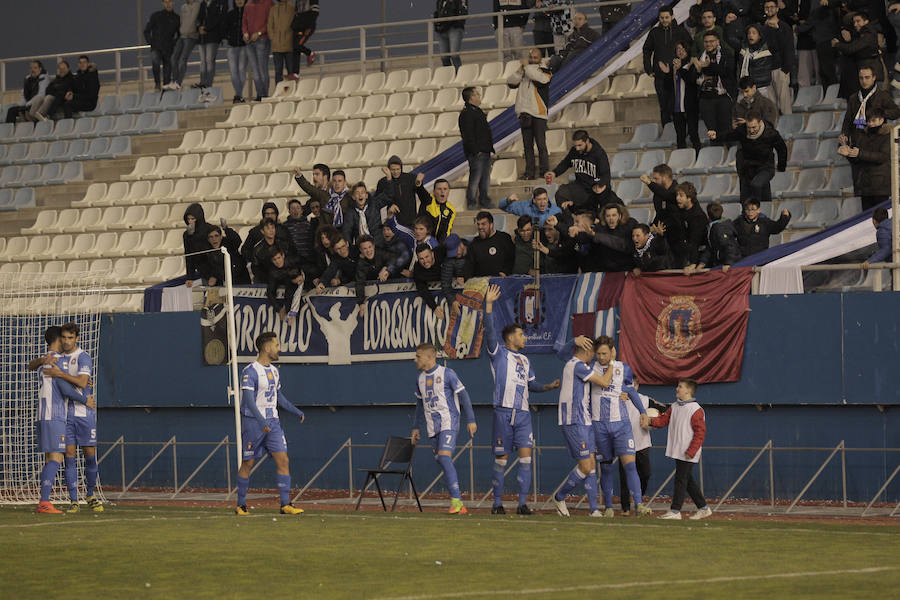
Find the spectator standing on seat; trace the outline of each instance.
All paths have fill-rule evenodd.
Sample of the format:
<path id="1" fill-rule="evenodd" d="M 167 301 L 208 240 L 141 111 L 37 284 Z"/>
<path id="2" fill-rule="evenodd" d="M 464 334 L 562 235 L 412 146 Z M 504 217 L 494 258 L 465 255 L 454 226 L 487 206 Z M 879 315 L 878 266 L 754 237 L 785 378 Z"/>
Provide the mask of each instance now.
<path id="1" fill-rule="evenodd" d="M 499 41 L 503 50 L 503 58 L 505 62 L 517 60 L 521 57 L 524 44 L 524 31 L 530 16 L 528 12 L 510 15 L 503 15 L 503 30 L 502 37 Z M 493 12 L 504 12 L 526 10 L 534 7 L 534 0 L 493 0 Z M 498 30 L 498 18 L 496 15 L 493 19 L 493 29 Z"/>
<path id="2" fill-rule="evenodd" d="M 71 73 L 69 63 L 65 60 L 58 62 L 57 75 L 48 83 L 44 96 L 35 96 L 27 116 L 34 121 L 44 121 L 53 116 L 64 101 L 65 96 L 72 91 L 74 84 L 74 75 Z"/>
<path id="3" fill-rule="evenodd" d="M 437 22 L 433 25 L 438 36 L 439 50 L 442 55 L 441 60 L 443 67 L 452 65 L 457 72 L 462 63 L 459 54 L 464 33 L 466 19 Z M 436 19 L 468 15 L 468 0 L 437 0 L 433 17 Z"/>
<path id="4" fill-rule="evenodd" d="M 234 0 L 234 7 L 228 13 L 226 19 L 225 35 L 229 46 L 227 53 L 229 68 L 234 91 L 233 104 L 245 102 L 244 95 L 248 58 L 246 43 L 243 38 L 242 26 L 244 7 L 246 0 Z"/>
<path id="5" fill-rule="evenodd" d="M 295 12 L 292 23 L 294 54 L 294 64 L 295 68 L 294 75 L 298 75 L 300 55 L 306 55 L 307 66 L 311 66 L 317 58 L 317 54 L 305 45 L 315 31 L 319 12 L 319 0 L 295 0 Z"/>
<path id="6" fill-rule="evenodd" d="M 772 93 L 769 97 L 775 102 L 780 114 L 791 114 L 792 108 L 792 91 L 790 87 L 791 74 L 795 64 L 795 43 L 793 31 L 790 24 L 780 19 L 778 13 L 778 3 L 774 0 L 765 0 L 764 9 L 766 18 L 763 29 L 763 34 L 766 39 L 768 47 L 773 56 L 773 69 L 771 73 L 771 89 Z"/>
<path id="7" fill-rule="evenodd" d="M 867 210 L 889 199 L 891 186 L 891 128 L 885 124 L 884 111 L 877 106 L 867 110 L 867 127 L 856 134 L 853 146 L 843 144 L 839 146 L 838 153 L 854 165 L 854 195 L 861 197 L 862 210 Z"/>
<path id="8" fill-rule="evenodd" d="M 735 129 L 726 135 L 722 141 L 737 142 L 739 146 L 736 156 L 736 165 L 740 186 L 740 196 L 742 201 L 752 196 L 762 201 L 771 201 L 770 182 L 776 171 L 782 172 L 786 170 L 787 162 L 787 145 L 773 124 L 764 121 L 760 113 L 754 110 L 746 114 L 746 122 L 738 125 Z M 719 139 L 716 131 L 712 130 L 709 133 L 711 140 Z"/>
<path id="9" fill-rule="evenodd" d="M 709 219 L 705 246 L 700 254 L 698 263 L 689 265 L 684 270 L 685 275 L 689 275 L 699 269 L 721 266 L 723 272 L 727 272 L 733 264 L 740 260 L 741 254 L 733 221 L 723 217 L 724 210 L 721 204 L 717 201 L 710 203 L 707 207 L 707 212 Z"/>
<path id="10" fill-rule="evenodd" d="M 746 40 L 739 53 L 737 74 L 741 81 L 748 77 L 752 79 L 758 91 L 770 98 L 774 97 L 774 93 L 769 89 L 772 83 L 773 55 L 761 34 L 759 25 L 752 24 L 746 28 Z M 778 119 L 769 121 L 775 123 Z"/>
<path id="11" fill-rule="evenodd" d="M 792 214 L 786 209 L 782 210 L 777 222 L 766 216 L 761 214 L 759 199 L 751 197 L 744 201 L 743 213 L 733 221 L 738 243 L 742 257 L 746 257 L 760 252 L 769 248 L 770 236 L 780 234 L 788 225 Z"/>
<path id="12" fill-rule="evenodd" d="M 575 182 L 560 185 L 556 194 L 556 202 L 562 210 L 568 209 L 573 212 L 582 209 L 588 209 L 595 211 L 601 206 L 600 201 L 602 195 L 609 189 L 611 178 L 609 160 L 606 152 L 598 142 L 589 136 L 586 130 L 576 130 L 572 137 L 573 145 L 554 170 L 544 173 L 548 185 L 571 168 L 575 175 Z"/>
<path id="13" fill-rule="evenodd" d="M 376 184 L 375 196 L 383 195 L 390 201 L 389 206 L 394 206 L 397 222 L 404 227 L 412 228 L 414 221 L 419 213 L 417 202 L 425 204 L 431 202 L 431 197 L 423 187 L 424 173 L 415 174 L 403 171 L 403 161 L 399 156 L 394 155 L 389 158 L 387 167 L 382 169 L 385 175 Z"/>
<path id="14" fill-rule="evenodd" d="M 859 80 L 853 76 L 854 69 L 857 73 L 863 67 L 871 68 L 876 82 L 884 80 L 884 69 L 879 46 L 877 25 L 869 22 L 869 15 L 861 10 L 852 15 L 852 23 L 853 31 L 843 28 L 841 32 L 841 39 L 832 39 L 832 45 L 843 58 L 839 96 L 843 98 L 849 98 L 858 91 Z"/>
<path id="15" fill-rule="evenodd" d="M 199 39 L 199 34 L 197 26 L 197 18 L 199 14 L 201 0 L 185 0 L 181 10 L 180 21 L 179 38 L 174 49 L 172 59 L 173 73 L 172 80 L 165 89 L 174 90 L 181 89 L 186 72 L 189 58 Z"/>
<path id="16" fill-rule="evenodd" d="M 600 33 L 593 29 L 588 25 L 587 18 L 583 12 L 576 12 L 573 19 L 573 29 L 571 33 L 568 37 L 565 45 L 560 51 L 549 59 L 548 66 L 551 72 L 556 72 L 569 63 L 586 50 L 596 41 L 601 37 Z"/>
<path id="17" fill-rule="evenodd" d="M 632 231 L 633 252 L 632 257 L 634 264 L 633 274 L 639 275 L 643 272 L 654 272 L 671 268 L 671 256 L 665 237 L 653 232 L 650 226 L 641 223 L 636 225 Z"/>
<path id="18" fill-rule="evenodd" d="M 740 93 L 737 101 L 734 105 L 732 115 L 732 127 L 735 127 L 746 122 L 747 114 L 753 111 L 759 112 L 763 120 L 773 125 L 777 123 L 778 117 L 777 109 L 774 103 L 767 97 L 760 93 L 754 80 L 748 76 L 740 78 L 739 85 Z"/>
<path id="19" fill-rule="evenodd" d="M 251 280 L 246 264 L 240 253 L 241 241 L 240 235 L 234 230 L 226 226 L 224 228 L 217 225 L 209 225 L 209 230 L 207 236 L 209 247 L 215 250 L 224 246 L 230 255 L 232 279 L 233 285 L 245 285 L 250 284 Z M 211 287 L 216 286 L 224 286 L 226 277 L 224 255 L 220 252 L 212 252 L 199 256 L 202 262 L 197 266 L 203 284 Z"/>
<path id="20" fill-rule="evenodd" d="M 23 95 L 20 104 L 9 107 L 6 116 L 6 123 L 15 123 L 20 114 L 27 114 L 36 98 L 44 96 L 50 79 L 40 61 L 35 60 L 30 62 L 29 67 L 29 74 L 25 79 L 23 87 Z"/>
<path id="21" fill-rule="evenodd" d="M 541 48 L 542 56 L 548 58 L 565 46 L 567 37 L 571 34 L 573 28 L 571 10 L 567 5 L 573 4 L 573 0 L 535 0 L 535 7 L 546 9 L 534 14 L 534 41 L 535 45 L 548 47 Z"/>
<path id="22" fill-rule="evenodd" d="M 535 252 L 534 243 L 534 224 L 529 216 L 523 215 L 518 218 L 514 238 L 515 256 L 512 274 L 523 275 L 534 275 Z"/>
<path id="23" fill-rule="evenodd" d="M 285 228 L 290 236 L 290 240 L 302 268 L 307 274 L 315 272 L 316 254 L 314 246 L 315 242 L 315 229 L 310 222 L 308 216 L 303 214 L 303 208 L 301 202 L 293 197 L 287 204 L 289 214 L 284 223 Z"/>
<path id="24" fill-rule="evenodd" d="M 840 142 L 856 146 L 856 138 L 868 125 L 867 113 L 876 108 L 881 110 L 885 119 L 890 120 L 900 118 L 900 110 L 888 91 L 878 89 L 875 71 L 871 66 L 862 66 L 858 71 L 859 90 L 850 96 L 847 100 L 847 109 L 844 114 Z"/>
<path id="25" fill-rule="evenodd" d="M 474 87 L 467 87 L 462 90 L 462 98 L 465 104 L 458 118 L 458 124 L 462 140 L 464 154 L 468 162 L 469 172 L 466 196 L 467 206 L 470 211 L 479 207 L 486 208 L 490 206 L 489 188 L 490 184 L 491 162 L 491 156 L 494 152 L 493 141 L 493 135 L 487 120 L 487 116 L 480 107 L 482 98 L 479 90 Z"/>
<path id="26" fill-rule="evenodd" d="M 350 248 L 348 242 L 341 237 L 334 244 L 330 263 L 323 273 L 316 287 L 319 292 L 323 291 L 327 287 L 334 287 L 348 284 L 355 281 L 356 271 L 356 262 L 350 255 Z"/>
<path id="27" fill-rule="evenodd" d="M 700 75 L 699 94 L 699 112 L 708 130 L 714 130 L 720 139 L 731 130 L 731 116 L 733 100 L 736 96 L 736 84 L 734 56 L 730 49 L 720 43 L 720 39 L 715 32 L 706 32 L 703 37 L 704 51 L 698 56 L 691 59 L 694 71 Z M 713 143 L 721 145 L 722 141 L 716 142 L 713 137 Z"/>
<path id="28" fill-rule="evenodd" d="M 88 55 L 81 55 L 78 60 L 78 70 L 74 75 L 72 90 L 65 95 L 62 107 L 66 118 L 72 118 L 74 113 L 92 111 L 96 108 L 99 97 L 100 81 L 96 64 L 89 61 Z"/>
<path id="29" fill-rule="evenodd" d="M 254 284 L 268 284 L 269 276 L 273 264 L 271 259 L 273 248 L 278 248 L 293 260 L 294 256 L 288 241 L 278 235 L 279 224 L 273 218 L 265 218 L 260 226 L 261 237 L 252 248 L 251 261 L 251 267 Z M 250 237 L 245 241 L 244 248 L 248 245 Z"/>
<path id="30" fill-rule="evenodd" d="M 283 225 L 278 222 L 279 212 L 277 206 L 274 202 L 265 202 L 262 207 L 261 212 L 261 221 L 249 231 L 242 247 L 242 255 L 248 263 L 253 261 L 253 256 L 254 248 L 263 237 L 263 227 L 266 220 L 272 220 L 275 224 L 276 231 L 275 235 L 282 247 L 286 249 L 292 248 L 290 231 Z"/>
<path id="31" fill-rule="evenodd" d="M 183 242 L 184 254 L 187 255 L 206 250 L 210 248 L 208 236 L 212 226 L 206 222 L 204 210 L 199 203 L 192 203 L 187 208 L 183 216 L 185 231 L 183 235 Z M 206 255 L 198 255 L 185 256 L 186 268 L 186 287 L 192 287 L 193 280 L 197 277 L 199 269 L 207 260 Z"/>
<path id="32" fill-rule="evenodd" d="M 678 230 L 673 232 L 666 229 L 665 234 L 673 254 L 673 268 L 680 268 L 691 264 L 695 264 L 699 261 L 700 249 L 705 243 L 708 219 L 697 201 L 697 191 L 692 182 L 685 182 L 677 185 L 676 190 L 676 202 L 679 209 L 677 215 L 679 221 Z"/>
<path id="33" fill-rule="evenodd" d="M 701 145 L 698 129 L 699 123 L 699 91 L 696 72 L 692 67 L 689 52 L 689 45 L 685 42 L 678 42 L 675 46 L 675 56 L 672 61 L 672 84 L 674 88 L 673 97 L 673 112 L 672 116 L 676 133 L 677 148 L 686 148 L 688 135 L 695 152 L 699 152 Z"/>
<path id="34" fill-rule="evenodd" d="M 546 144 L 546 136 L 549 105 L 549 86 L 552 75 L 548 69 L 542 66 L 541 50 L 534 48 L 529 51 L 528 59 L 522 59 L 519 69 L 510 75 L 507 81 L 509 87 L 517 90 L 515 108 L 522 134 L 525 162 L 525 172 L 519 179 L 528 180 L 535 179 L 536 173 L 544 173 L 549 170 L 549 156 Z M 538 171 L 535 170 L 535 144 L 538 150 Z"/>
<path id="35" fill-rule="evenodd" d="M 310 196 L 310 201 L 317 200 L 320 204 L 320 209 L 326 205 L 330 198 L 328 191 L 328 186 L 331 176 L 331 172 L 329 167 L 322 163 L 317 163 L 313 165 L 312 176 L 312 182 L 306 179 L 299 167 L 294 168 L 294 174 L 295 180 L 298 185 L 306 194 Z M 323 223 L 331 224 L 330 215 L 322 215 Z M 306 206 L 309 207 L 309 201 Z"/>
<path id="36" fill-rule="evenodd" d="M 872 222 L 876 229 L 876 237 L 877 249 L 875 253 L 871 256 L 862 264 L 862 268 L 867 270 L 872 263 L 886 262 L 890 262 L 892 257 L 892 218 L 889 218 L 887 207 L 879 207 L 873 211 L 872 218 Z"/>
<path id="37" fill-rule="evenodd" d="M 836 51 L 830 41 L 838 36 L 838 31 L 840 3 L 833 0 L 807 0 L 801 3 L 801 13 L 804 5 L 809 4 L 809 11 L 805 18 L 801 15 L 801 20 L 798 26 L 798 38 L 810 36 L 814 45 L 814 57 L 813 64 L 815 68 L 816 83 L 826 88 L 831 85 L 838 82 L 836 60 Z M 809 58 L 803 59 L 801 50 L 799 59 L 798 82 L 801 86 L 810 84 L 804 82 L 807 76 L 805 72 L 809 67 Z"/>
<path id="38" fill-rule="evenodd" d="M 201 65 L 200 66 L 200 88 L 208 88 L 212 86 L 215 78 L 216 61 L 219 44 L 226 38 L 226 23 L 228 11 L 227 0 L 201 0 L 197 21 L 199 35 L 198 39 Z"/>
<path id="39" fill-rule="evenodd" d="M 603 209 L 601 223 L 595 229 L 593 236 L 592 243 L 602 249 L 600 254 L 601 260 L 600 271 L 607 272 L 618 272 L 631 270 L 634 266 L 632 257 L 633 251 L 632 231 L 637 223 L 633 218 L 627 217 L 623 206 L 616 203 L 609 203 Z"/>
<path id="40" fill-rule="evenodd" d="M 508 233 L 495 230 L 493 216 L 489 211 L 480 211 L 475 218 L 478 234 L 470 243 L 467 252 L 469 260 L 467 277 L 496 276 L 505 276 L 511 274 L 515 259 L 515 245 Z"/>
<path id="41" fill-rule="evenodd" d="M 284 79 L 285 70 L 289 80 L 296 80 L 298 70 L 295 66 L 294 39 L 292 24 L 295 12 L 295 8 L 291 0 L 280 0 L 274 4 L 268 14 L 267 23 L 267 30 L 271 43 L 271 48 L 274 65 L 275 79 L 276 85 Z"/>
<path id="42" fill-rule="evenodd" d="M 542 227 L 548 218 L 553 215 L 557 215 L 561 212 L 560 208 L 550 201 L 547 190 L 542 187 L 533 188 L 531 201 L 521 201 L 516 193 L 511 194 L 500 202 L 499 208 L 509 213 L 520 216 L 528 216 Z"/>
<path id="43" fill-rule="evenodd" d="M 288 316 L 295 317 L 299 311 L 299 297 L 295 297 L 304 284 L 304 274 L 295 258 L 287 256 L 279 246 L 275 245 L 267 249 L 270 262 L 267 271 L 267 291 L 266 295 L 269 303 L 276 312 L 281 320 L 285 320 Z M 282 298 L 278 298 L 277 294 L 280 288 L 284 289 Z"/>
<path id="44" fill-rule="evenodd" d="M 179 38 L 180 18 L 178 14 L 174 12 L 174 0 L 162 0 L 163 9 L 152 14 L 143 32 L 145 41 L 151 46 L 152 68 L 156 91 L 161 90 L 163 86 L 169 86 L 174 75 L 173 54 Z"/>
<path id="45" fill-rule="evenodd" d="M 418 217 L 426 217 L 431 219 L 434 236 L 439 242 L 443 242 L 451 232 L 457 213 L 456 208 L 449 202 L 450 186 L 446 179 L 437 179 L 434 184 L 434 192 L 430 197 L 429 201 L 420 202 Z"/>
<path id="46" fill-rule="evenodd" d="M 650 30 L 643 46 L 643 65 L 645 73 L 654 78 L 654 84 L 660 111 L 660 119 L 663 126 L 672 121 L 672 114 L 675 100 L 672 76 L 672 61 L 676 57 L 675 48 L 679 42 L 690 43 L 690 35 L 682 26 L 675 21 L 671 6 L 661 6 L 658 11 L 658 17 L 659 23 Z"/>
<path id="47" fill-rule="evenodd" d="M 273 5 L 272 0 L 249 0 L 244 8 L 242 27 L 243 38 L 247 45 L 248 61 L 253 71 L 256 98 L 257 102 L 268 96 L 269 82 L 268 58 L 271 51 L 271 43 L 267 29 L 269 13 Z"/>

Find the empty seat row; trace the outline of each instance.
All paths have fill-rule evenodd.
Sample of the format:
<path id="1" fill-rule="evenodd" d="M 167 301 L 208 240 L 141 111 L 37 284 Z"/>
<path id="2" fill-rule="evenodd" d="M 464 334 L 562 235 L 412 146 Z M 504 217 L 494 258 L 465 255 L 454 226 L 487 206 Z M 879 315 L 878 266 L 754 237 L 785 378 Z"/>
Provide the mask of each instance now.
<path id="1" fill-rule="evenodd" d="M 190 109 L 197 109 L 222 103 L 222 92 L 220 87 L 210 87 L 209 102 L 200 102 L 201 90 L 194 88 L 177 91 L 171 91 L 159 92 L 153 91 L 142 94 L 135 92 L 126 93 L 121 96 L 113 95 L 104 95 L 100 100 L 96 110 L 84 114 L 87 116 L 116 115 L 126 113 L 138 114 L 144 112 Z"/>
<path id="2" fill-rule="evenodd" d="M 105 116 L 93 119 L 78 119 L 71 135 L 65 136 L 57 136 L 61 139 L 69 139 L 110 136 L 133 135 L 151 133 L 157 133 L 178 128 L 178 120 L 176 111 L 167 111 L 159 113 L 146 113 L 138 115 L 130 114 L 115 116 Z M 30 138 L 20 138 L 13 132 L 10 136 L 2 139 L 6 142 L 13 144 L 6 154 L 12 153 L 12 148 L 22 145 Z M 74 134 L 80 122 L 90 123 L 91 127 L 89 133 L 79 132 L 78 136 Z M 8 131 L 14 125 L 10 124 L 0 124 L 0 136 L 4 128 Z M 31 126 L 31 123 L 19 123 L 15 125 L 16 131 L 23 126 Z M 38 124 L 39 126 L 51 121 L 46 121 Z M 47 140 L 55 139 L 48 136 Z"/>
<path id="3" fill-rule="evenodd" d="M 95 259 L 90 263 L 81 259 L 68 262 L 55 260 L 44 263 L 40 262 L 6 263 L 0 267 L 0 273 L 104 273 L 108 283 L 128 285 L 140 284 L 149 285 L 174 278 L 185 273 L 184 257 L 176 256 L 163 257 L 121 258 L 115 260 L 108 258 Z"/>
<path id="4" fill-rule="evenodd" d="M 15 187 L 57 185 L 77 181 L 82 181 L 84 177 L 83 170 L 83 164 L 79 162 L 69 162 L 65 163 L 50 163 L 45 165 L 33 164 L 20 167 L 15 165 L 4 167 L 0 173 L 0 188 L 7 187 Z"/>
<path id="5" fill-rule="evenodd" d="M 22 188 L 15 190 L 7 188 L 0 189 L 0 211 L 12 211 L 24 208 L 34 208 L 36 205 L 34 188 Z"/>
<path id="6" fill-rule="evenodd" d="M 84 259 L 103 257 L 156 255 L 161 256 L 183 254 L 182 228 L 177 229 L 156 229 L 145 231 L 105 232 L 67 233 L 49 234 L 10 238 L 2 255 L 3 260 Z"/>
<path id="7" fill-rule="evenodd" d="M 103 137 L 87 140 L 59 140 L 51 142 L 42 142 L 20 143 L 7 146 L 0 146 L 0 165 L 19 165 L 54 162 L 66 162 L 74 160 L 82 160 L 112 158 L 131 154 L 131 138 L 127 136 L 119 136 L 111 138 Z"/>

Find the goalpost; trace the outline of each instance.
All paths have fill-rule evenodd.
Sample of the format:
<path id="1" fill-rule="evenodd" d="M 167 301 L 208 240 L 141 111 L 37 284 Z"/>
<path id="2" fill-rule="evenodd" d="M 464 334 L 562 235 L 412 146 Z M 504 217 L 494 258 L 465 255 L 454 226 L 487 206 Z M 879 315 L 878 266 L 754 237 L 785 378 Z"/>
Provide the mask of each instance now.
<path id="1" fill-rule="evenodd" d="M 29 361 L 47 352 L 43 334 L 47 327 L 73 321 L 79 328 L 79 345 L 92 359 L 94 394 L 98 391 L 97 366 L 100 337 L 100 316 L 105 273 L 0 273 L 0 504 L 37 503 L 40 497 L 40 473 L 45 459 L 37 446 L 36 421 L 40 382 L 37 373 L 26 369 Z M 69 501 L 61 468 L 51 494 L 51 502 Z M 79 451 L 79 498 L 85 498 L 83 462 Z M 102 491 L 98 482 L 95 494 L 102 498 Z"/>

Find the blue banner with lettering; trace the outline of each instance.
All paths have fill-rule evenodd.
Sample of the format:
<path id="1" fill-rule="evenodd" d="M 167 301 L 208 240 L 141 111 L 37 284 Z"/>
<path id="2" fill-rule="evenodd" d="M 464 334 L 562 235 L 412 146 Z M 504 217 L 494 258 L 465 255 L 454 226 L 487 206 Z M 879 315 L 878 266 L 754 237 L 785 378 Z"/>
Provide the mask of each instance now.
<path id="1" fill-rule="evenodd" d="M 347 287 L 332 288 L 321 294 L 310 294 L 301 302 L 297 317 L 283 320 L 267 301 L 264 288 L 244 287 L 235 289 L 235 318 L 239 361 L 250 361 L 256 357 L 255 339 L 263 331 L 274 331 L 280 338 L 282 362 L 345 364 L 353 362 L 406 359 L 412 357 L 418 344 L 429 341 L 442 349 L 449 320 L 437 318 L 410 283 L 372 284 L 367 288 L 367 300 L 364 305 L 357 305 L 354 289 Z M 567 329 L 571 294 L 577 279 L 575 275 L 541 276 L 539 288 L 534 285 L 534 277 L 491 278 L 490 283 L 501 286 L 502 295 L 494 307 L 499 323 L 521 323 L 528 339 L 526 352 L 553 352 L 553 344 L 560 332 Z M 438 289 L 433 289 L 447 316 L 450 312 Z M 221 319 L 211 314 L 203 323 L 217 323 L 221 332 Z M 207 311 L 221 310 L 210 307 Z"/>

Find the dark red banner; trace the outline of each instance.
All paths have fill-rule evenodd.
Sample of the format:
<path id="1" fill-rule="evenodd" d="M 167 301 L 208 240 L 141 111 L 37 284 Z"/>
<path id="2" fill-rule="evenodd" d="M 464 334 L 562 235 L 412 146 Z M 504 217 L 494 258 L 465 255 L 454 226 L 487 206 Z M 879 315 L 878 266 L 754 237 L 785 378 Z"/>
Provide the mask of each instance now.
<path id="1" fill-rule="evenodd" d="M 678 378 L 691 377 L 701 383 L 736 381 L 740 379 L 749 314 L 749 295 L 753 273 L 748 269 L 730 269 L 728 273 L 716 271 L 687 276 L 675 275 L 654 275 L 628 276 L 620 301 L 620 326 L 619 359 L 629 364 L 641 384 L 675 384 Z"/>

